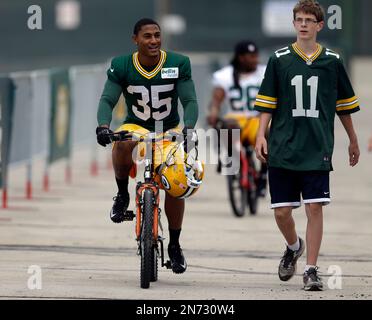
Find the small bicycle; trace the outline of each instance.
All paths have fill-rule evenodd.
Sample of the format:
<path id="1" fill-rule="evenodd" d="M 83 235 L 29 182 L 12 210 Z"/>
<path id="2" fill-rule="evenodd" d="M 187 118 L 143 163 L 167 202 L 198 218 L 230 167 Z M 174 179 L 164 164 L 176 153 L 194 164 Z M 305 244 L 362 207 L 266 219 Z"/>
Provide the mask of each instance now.
<path id="1" fill-rule="evenodd" d="M 240 171 L 235 175 L 228 176 L 228 185 L 230 202 L 232 206 L 234 214 L 239 217 L 244 216 L 245 212 L 246 204 L 248 204 L 249 210 L 252 215 L 257 214 L 258 201 L 257 186 L 258 184 L 259 174 L 256 169 L 256 165 L 253 156 L 254 149 L 250 146 L 242 146 L 240 153 Z"/>
<path id="2" fill-rule="evenodd" d="M 140 288 L 149 288 L 150 282 L 154 282 L 158 280 L 158 259 L 160 258 L 162 267 L 171 268 L 171 263 L 168 259 L 165 263 L 164 252 L 163 237 L 159 235 L 159 226 L 162 232 L 163 230 L 160 219 L 161 214 L 161 210 L 159 206 L 160 199 L 159 194 L 159 185 L 154 179 L 155 175 L 154 160 L 155 149 L 158 141 L 177 141 L 181 134 L 172 133 L 160 136 L 154 132 L 150 132 L 146 134 L 124 131 L 112 133 L 107 134 L 110 138 L 112 142 L 133 140 L 145 143 L 146 150 L 152 150 L 151 157 L 145 157 L 144 182 L 138 182 L 136 186 L 136 195 L 135 199 L 136 205 L 136 214 L 131 211 L 127 211 L 126 215 L 126 219 L 131 221 L 136 217 L 136 222 L 135 231 L 138 248 L 137 253 L 141 257 L 140 278 Z M 136 135 L 135 139 L 132 138 Z"/>
<path id="3" fill-rule="evenodd" d="M 257 213 L 258 201 L 259 196 L 257 190 L 260 175 L 256 168 L 257 167 L 254 158 L 254 148 L 247 143 L 240 143 L 239 147 L 240 149 L 239 156 L 240 166 L 240 170 L 235 174 L 227 176 L 229 198 L 232 209 L 235 216 L 240 217 L 245 215 L 247 204 L 250 212 L 253 215 Z M 230 129 L 230 123 L 226 122 L 226 120 L 219 119 L 216 126 L 217 130 L 226 129 Z M 229 139 L 230 148 L 235 147 L 235 144 Z M 218 146 L 218 152 L 220 155 L 220 140 Z M 221 160 L 217 166 L 221 166 Z"/>

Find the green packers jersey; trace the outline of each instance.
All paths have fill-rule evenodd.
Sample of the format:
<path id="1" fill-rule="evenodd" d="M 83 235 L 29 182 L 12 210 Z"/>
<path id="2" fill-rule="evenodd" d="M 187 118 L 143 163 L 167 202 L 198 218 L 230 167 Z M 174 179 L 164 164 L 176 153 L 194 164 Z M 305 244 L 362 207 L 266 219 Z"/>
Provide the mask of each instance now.
<path id="1" fill-rule="evenodd" d="M 268 166 L 300 171 L 317 170 L 332 170 L 332 157 L 334 145 L 334 122 L 335 114 L 341 115 L 353 113 L 359 110 L 359 104 L 339 55 L 334 52 L 319 45 L 317 50 L 311 57 L 307 57 L 295 43 L 277 51 L 269 60 L 263 81 L 255 101 L 255 110 L 272 113 L 272 119 L 269 138 L 269 157 Z"/>
<path id="2" fill-rule="evenodd" d="M 111 66 L 107 72 L 108 79 L 120 85 L 125 98 L 128 111 L 127 116 L 124 123 L 132 123 L 140 125 L 145 128 L 153 131 L 155 128 L 155 121 L 162 121 L 164 130 L 176 127 L 180 120 L 178 112 L 178 98 L 180 94 L 180 83 L 185 83 L 190 80 L 192 84 L 186 95 L 196 99 L 193 84 L 191 80 L 191 70 L 189 58 L 182 55 L 170 52 L 161 51 L 161 56 L 157 65 L 151 70 L 146 70 L 140 64 L 138 58 L 138 51 L 130 55 L 117 57 L 112 60 Z"/>

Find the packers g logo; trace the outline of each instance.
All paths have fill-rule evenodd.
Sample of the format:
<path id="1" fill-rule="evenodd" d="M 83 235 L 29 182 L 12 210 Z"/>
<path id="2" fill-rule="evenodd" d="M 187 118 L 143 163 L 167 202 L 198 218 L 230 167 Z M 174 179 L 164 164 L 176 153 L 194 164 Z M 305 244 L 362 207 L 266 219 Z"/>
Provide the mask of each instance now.
<path id="1" fill-rule="evenodd" d="M 58 146 L 63 146 L 66 141 L 68 129 L 69 109 L 69 93 L 68 88 L 64 85 L 60 85 L 57 90 L 56 105 L 56 112 L 54 122 L 55 133 L 56 141 Z"/>
<path id="2" fill-rule="evenodd" d="M 170 190 L 170 185 L 168 181 L 165 177 L 165 176 L 162 175 L 161 178 L 162 183 L 165 189 L 166 188 L 168 190 Z"/>

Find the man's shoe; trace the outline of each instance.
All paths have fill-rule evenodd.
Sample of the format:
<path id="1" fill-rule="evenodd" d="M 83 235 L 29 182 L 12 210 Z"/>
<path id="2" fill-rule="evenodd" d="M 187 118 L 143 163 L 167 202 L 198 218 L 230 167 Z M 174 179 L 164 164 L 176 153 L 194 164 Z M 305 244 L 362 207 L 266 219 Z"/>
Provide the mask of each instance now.
<path id="1" fill-rule="evenodd" d="M 300 247 L 298 250 L 294 251 L 290 250 L 287 246 L 287 248 L 280 262 L 278 270 L 278 274 L 281 281 L 287 281 L 291 279 L 294 275 L 296 271 L 296 265 L 297 261 L 299 258 L 303 253 L 305 248 L 305 244 L 303 240 L 299 237 Z"/>
<path id="2" fill-rule="evenodd" d="M 126 212 L 129 205 L 130 198 L 128 193 L 123 195 L 118 193 L 116 197 L 113 198 L 114 202 L 113 206 L 111 210 L 110 215 L 111 220 L 115 223 L 120 223 L 127 219 L 125 219 L 125 216 Z"/>
<path id="3" fill-rule="evenodd" d="M 323 284 L 321 279 L 318 275 L 318 269 L 317 267 L 315 268 L 309 268 L 309 270 L 304 272 L 303 276 L 304 290 L 307 291 L 322 291 L 323 289 Z"/>
<path id="4" fill-rule="evenodd" d="M 170 259 L 172 271 L 178 274 L 186 272 L 187 264 L 181 248 L 179 244 L 177 245 L 169 245 L 168 248 L 168 254 Z"/>

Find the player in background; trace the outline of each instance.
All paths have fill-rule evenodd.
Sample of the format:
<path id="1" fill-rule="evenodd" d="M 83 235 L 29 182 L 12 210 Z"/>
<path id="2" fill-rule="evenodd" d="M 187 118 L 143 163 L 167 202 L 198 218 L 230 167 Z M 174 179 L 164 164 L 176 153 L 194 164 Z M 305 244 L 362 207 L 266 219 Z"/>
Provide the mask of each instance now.
<path id="1" fill-rule="evenodd" d="M 228 128 L 237 128 L 241 129 L 241 138 L 242 144 L 251 144 L 254 148 L 259 124 L 259 112 L 254 110 L 254 103 L 264 75 L 265 69 L 264 65 L 259 64 L 259 50 L 254 42 L 246 40 L 239 42 L 235 45 L 234 56 L 230 64 L 215 72 L 212 79 L 213 89 L 207 121 L 211 127 L 215 127 L 220 115 L 221 107 L 225 102 L 229 108 L 223 119 L 228 123 Z M 258 194 L 263 197 L 266 195 L 267 173 L 267 165 L 262 163 L 260 173 L 260 179 L 258 185 Z M 217 172 L 221 172 L 221 161 L 219 160 Z M 220 141 L 218 141 L 218 152 L 220 158 Z"/>

